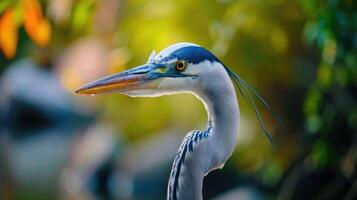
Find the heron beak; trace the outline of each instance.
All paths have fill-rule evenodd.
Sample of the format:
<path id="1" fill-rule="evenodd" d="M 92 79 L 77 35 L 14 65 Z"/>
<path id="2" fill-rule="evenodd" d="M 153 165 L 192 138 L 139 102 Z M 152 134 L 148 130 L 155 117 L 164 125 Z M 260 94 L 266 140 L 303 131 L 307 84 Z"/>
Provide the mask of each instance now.
<path id="1" fill-rule="evenodd" d="M 96 94 L 116 92 L 125 92 L 133 90 L 146 89 L 153 89 L 157 87 L 159 81 L 154 81 L 158 76 L 153 76 L 152 71 L 156 71 L 154 70 L 161 66 L 159 66 L 152 64 L 147 64 L 131 69 L 112 75 L 105 77 L 95 81 L 89 83 L 81 87 L 75 91 L 76 93 L 83 94 L 91 95 Z"/>

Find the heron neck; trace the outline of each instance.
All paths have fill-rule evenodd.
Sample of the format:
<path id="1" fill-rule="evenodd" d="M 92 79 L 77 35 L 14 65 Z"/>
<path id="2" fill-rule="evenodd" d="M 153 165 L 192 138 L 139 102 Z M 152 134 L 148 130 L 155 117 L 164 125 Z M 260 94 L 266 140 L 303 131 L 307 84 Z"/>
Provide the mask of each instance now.
<path id="1" fill-rule="evenodd" d="M 208 128 L 203 131 L 194 131 L 188 134 L 181 145 L 174 163 L 169 184 L 168 196 L 167 199 L 178 200 L 191 199 L 202 200 L 202 189 L 204 176 L 214 169 L 221 168 L 232 153 L 236 144 L 239 125 L 239 108 L 234 87 L 228 76 L 223 79 L 221 79 L 203 91 L 198 91 L 194 93 L 204 104 L 208 115 Z"/>
<path id="2" fill-rule="evenodd" d="M 227 77 L 228 79 L 217 87 L 210 87 L 210 91 L 205 91 L 204 95 L 200 96 L 202 100 L 205 105 L 206 110 L 208 114 L 208 126 L 210 126 L 212 130 L 211 136 L 209 139 L 210 145 L 209 152 L 215 160 L 212 162 L 214 163 L 218 162 L 220 164 L 224 163 L 230 156 L 234 149 L 237 141 L 237 136 L 239 127 L 240 113 L 237 99 L 235 90 L 231 80 Z M 209 166 L 210 170 L 216 166 Z"/>
<path id="3" fill-rule="evenodd" d="M 210 75 L 206 75 L 204 80 L 201 81 L 204 83 L 201 90 L 195 91 L 195 94 L 203 103 L 207 112 L 209 121 L 208 125 L 212 126 L 213 131 L 218 138 L 225 140 L 227 136 L 232 136 L 236 137 L 238 132 L 239 124 L 239 118 L 240 114 L 239 109 L 235 88 L 233 83 L 224 67 L 219 63 L 215 63 L 212 65 L 208 65 L 207 69 L 214 68 L 215 70 L 214 76 Z"/>

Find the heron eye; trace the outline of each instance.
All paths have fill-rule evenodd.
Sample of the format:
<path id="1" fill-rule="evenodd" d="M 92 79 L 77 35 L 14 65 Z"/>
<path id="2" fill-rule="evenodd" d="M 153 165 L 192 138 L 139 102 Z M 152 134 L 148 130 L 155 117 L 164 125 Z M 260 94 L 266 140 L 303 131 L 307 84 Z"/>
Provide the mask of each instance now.
<path id="1" fill-rule="evenodd" d="M 181 72 L 185 70 L 187 66 L 187 63 L 184 61 L 178 61 L 176 64 L 176 70 Z"/>

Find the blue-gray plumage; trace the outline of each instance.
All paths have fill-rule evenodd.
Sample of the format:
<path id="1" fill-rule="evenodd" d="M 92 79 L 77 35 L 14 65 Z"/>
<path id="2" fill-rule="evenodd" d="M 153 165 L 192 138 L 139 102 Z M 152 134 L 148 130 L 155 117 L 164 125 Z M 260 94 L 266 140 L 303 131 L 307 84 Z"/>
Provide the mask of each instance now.
<path id="1" fill-rule="evenodd" d="M 151 97 L 181 93 L 190 93 L 194 95 L 202 101 L 208 114 L 208 125 L 206 129 L 202 131 L 192 131 L 185 137 L 178 151 L 173 164 L 168 185 L 167 200 L 202 200 L 202 186 L 204 176 L 214 169 L 222 168 L 227 159 L 231 156 L 236 144 L 240 117 L 238 102 L 236 96 L 235 88 L 232 81 L 236 84 L 243 96 L 247 98 L 252 105 L 265 134 L 271 139 L 258 112 L 253 97 L 262 103 L 269 109 L 270 108 L 266 101 L 246 82 L 222 63 L 212 53 L 200 46 L 190 43 L 179 43 L 168 47 L 158 54 L 152 53 L 147 64 L 113 75 L 97 80 L 80 88 L 75 92 L 86 94 L 94 94 L 110 92 L 119 92 L 126 95 L 137 97 Z"/>

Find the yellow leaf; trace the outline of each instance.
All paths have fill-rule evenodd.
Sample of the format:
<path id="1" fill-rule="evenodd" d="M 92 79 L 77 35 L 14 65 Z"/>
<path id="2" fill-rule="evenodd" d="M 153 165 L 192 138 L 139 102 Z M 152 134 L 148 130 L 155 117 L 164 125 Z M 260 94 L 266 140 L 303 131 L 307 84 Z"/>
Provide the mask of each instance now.
<path id="1" fill-rule="evenodd" d="M 15 55 L 17 47 L 18 39 L 18 35 L 17 28 L 14 17 L 14 13 L 11 9 L 7 9 L 4 13 L 0 18 L 0 46 L 6 58 L 11 58 Z"/>

